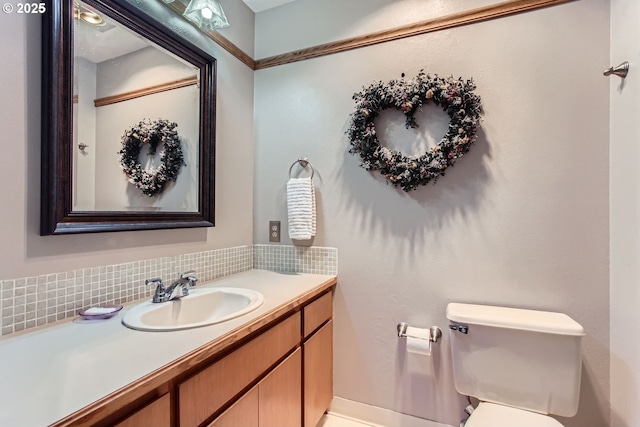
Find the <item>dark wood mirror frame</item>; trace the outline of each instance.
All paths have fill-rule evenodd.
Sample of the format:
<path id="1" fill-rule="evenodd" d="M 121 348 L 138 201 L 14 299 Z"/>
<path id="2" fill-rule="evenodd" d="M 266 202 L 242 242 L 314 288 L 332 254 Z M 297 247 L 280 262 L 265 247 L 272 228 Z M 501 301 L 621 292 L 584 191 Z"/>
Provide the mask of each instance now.
<path id="1" fill-rule="evenodd" d="M 51 0 L 43 17 L 42 38 L 42 124 L 41 235 L 177 228 L 209 227 L 214 225 L 215 125 L 216 60 L 198 47 L 165 27 L 127 2 L 111 0 L 82 0 L 85 3 L 195 66 L 200 69 L 199 167 L 198 210 L 194 212 L 100 211 L 73 211 L 72 189 L 73 169 L 73 16 L 74 0 Z"/>

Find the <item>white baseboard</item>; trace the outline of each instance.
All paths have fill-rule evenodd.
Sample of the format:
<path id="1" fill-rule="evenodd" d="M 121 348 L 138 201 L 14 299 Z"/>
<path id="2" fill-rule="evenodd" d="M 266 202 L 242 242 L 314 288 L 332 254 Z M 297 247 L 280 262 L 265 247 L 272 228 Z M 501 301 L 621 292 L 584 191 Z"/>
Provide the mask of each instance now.
<path id="1" fill-rule="evenodd" d="M 381 427 L 454 427 L 449 425 L 392 411 L 358 402 L 353 401 L 338 397 L 334 397 L 327 413 Z"/>

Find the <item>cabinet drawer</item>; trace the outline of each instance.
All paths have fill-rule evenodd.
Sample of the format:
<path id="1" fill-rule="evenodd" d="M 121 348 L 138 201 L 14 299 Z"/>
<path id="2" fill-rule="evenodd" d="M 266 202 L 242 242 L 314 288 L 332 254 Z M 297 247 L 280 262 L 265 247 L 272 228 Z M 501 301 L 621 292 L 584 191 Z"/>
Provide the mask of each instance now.
<path id="1" fill-rule="evenodd" d="M 182 383 L 178 386 L 179 396 L 179 418 L 181 427 L 194 427 L 198 426 L 217 411 L 231 399 L 251 383 L 300 342 L 300 314 L 296 313 L 260 335 L 215 363 Z"/>
<path id="2" fill-rule="evenodd" d="M 328 292 L 310 304 L 304 307 L 303 311 L 304 315 L 304 337 L 306 338 L 324 322 L 332 317 L 332 292 Z"/>
<path id="3" fill-rule="evenodd" d="M 136 427 L 143 426 L 166 427 L 171 427 L 171 408 L 170 395 L 167 393 L 144 407 L 115 425 L 114 427 Z"/>

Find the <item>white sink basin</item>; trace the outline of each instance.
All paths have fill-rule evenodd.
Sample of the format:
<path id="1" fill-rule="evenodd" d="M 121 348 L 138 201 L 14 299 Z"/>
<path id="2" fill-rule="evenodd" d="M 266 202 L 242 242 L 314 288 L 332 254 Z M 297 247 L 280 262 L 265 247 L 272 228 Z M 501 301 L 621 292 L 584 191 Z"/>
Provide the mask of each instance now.
<path id="1" fill-rule="evenodd" d="M 212 288 L 200 288 L 190 289 L 188 296 L 162 303 L 153 303 L 149 301 L 141 303 L 127 311 L 122 321 L 124 325 L 133 329 L 145 331 L 165 331 L 187 329 L 205 326 L 226 321 L 244 314 L 256 309 L 263 304 L 264 297 L 260 292 L 242 288 L 214 287 Z"/>

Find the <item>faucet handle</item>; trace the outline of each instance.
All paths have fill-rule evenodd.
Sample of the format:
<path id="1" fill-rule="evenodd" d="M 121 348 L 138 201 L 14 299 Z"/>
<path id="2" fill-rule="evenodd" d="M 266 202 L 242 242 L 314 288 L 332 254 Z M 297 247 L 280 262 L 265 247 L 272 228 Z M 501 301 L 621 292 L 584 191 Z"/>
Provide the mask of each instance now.
<path id="1" fill-rule="evenodd" d="M 194 270 L 190 270 L 181 274 L 180 275 L 180 279 L 187 279 L 190 287 L 194 287 L 196 284 L 198 280 L 196 276 L 196 272 Z"/>
<path id="2" fill-rule="evenodd" d="M 162 287 L 163 286 L 163 282 L 161 278 L 153 278 L 149 279 L 146 279 L 145 281 L 145 285 L 150 285 L 154 284 L 158 286 L 158 287 Z"/>
<path id="3" fill-rule="evenodd" d="M 153 278 L 149 279 L 145 279 L 145 285 L 156 285 L 155 292 L 152 301 L 155 302 L 162 302 L 162 295 L 165 291 L 165 290 L 162 279 L 158 278 Z"/>

